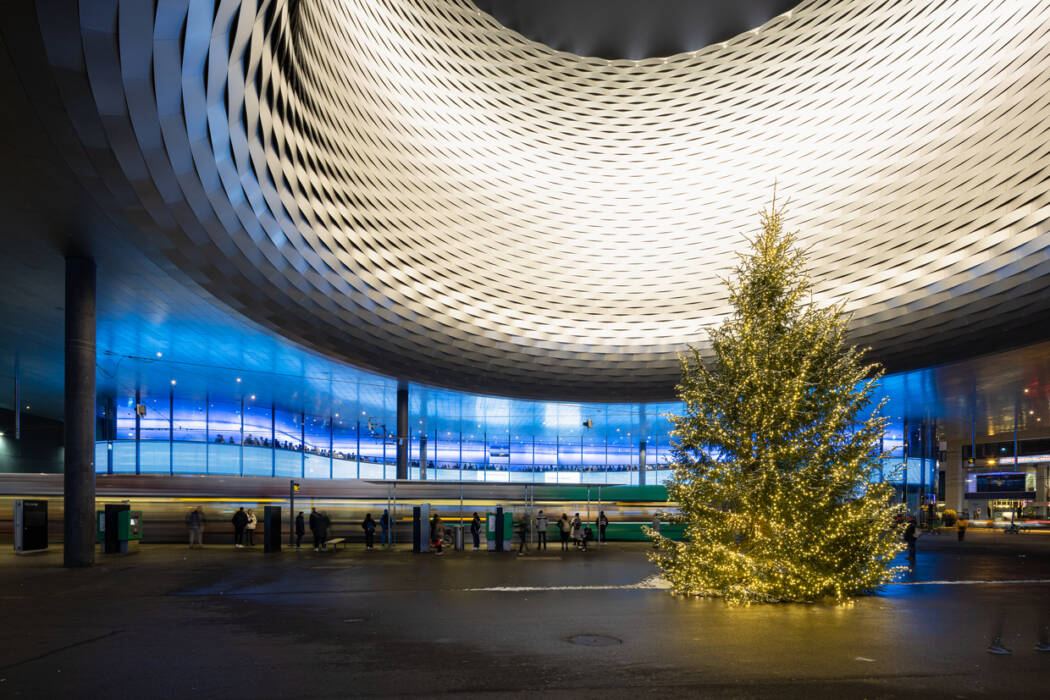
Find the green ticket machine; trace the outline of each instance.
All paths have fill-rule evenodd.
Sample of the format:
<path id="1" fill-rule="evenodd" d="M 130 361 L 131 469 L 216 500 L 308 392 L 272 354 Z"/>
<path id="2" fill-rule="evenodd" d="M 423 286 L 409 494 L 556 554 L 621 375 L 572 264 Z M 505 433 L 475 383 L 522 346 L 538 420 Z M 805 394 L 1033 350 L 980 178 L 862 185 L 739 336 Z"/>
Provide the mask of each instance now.
<path id="1" fill-rule="evenodd" d="M 103 546 L 103 553 L 109 554 L 118 553 L 127 553 L 136 549 L 142 538 L 142 511 L 132 511 L 128 505 L 122 504 L 107 504 L 104 510 L 97 511 L 97 541 Z"/>

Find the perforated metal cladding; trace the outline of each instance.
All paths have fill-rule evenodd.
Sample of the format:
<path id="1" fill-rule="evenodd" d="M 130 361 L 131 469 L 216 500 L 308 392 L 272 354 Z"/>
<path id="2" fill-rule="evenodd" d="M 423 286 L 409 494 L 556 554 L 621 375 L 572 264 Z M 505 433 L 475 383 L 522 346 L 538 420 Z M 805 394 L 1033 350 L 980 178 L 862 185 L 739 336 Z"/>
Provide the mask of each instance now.
<path id="1" fill-rule="evenodd" d="M 91 163 L 77 161 L 93 194 L 135 221 L 141 245 L 161 250 L 182 274 L 243 315 L 312 348 L 406 379 L 490 393 L 590 400 L 642 400 L 669 396 L 678 373 L 676 354 L 691 344 L 706 347 L 706 330 L 728 311 L 722 282 L 774 187 L 790 199 L 789 224 L 801 232 L 822 303 L 848 298 L 854 338 L 896 369 L 986 351 L 1050 320 L 1048 235 L 1050 4 L 1041 1 L 813 1 L 727 43 L 663 59 L 612 62 L 560 53 L 516 35 L 466 1 L 171 0 L 152 3 L 130 2 L 90 4 L 50 21 L 44 32 L 53 63 L 63 71 L 63 98 Z"/>

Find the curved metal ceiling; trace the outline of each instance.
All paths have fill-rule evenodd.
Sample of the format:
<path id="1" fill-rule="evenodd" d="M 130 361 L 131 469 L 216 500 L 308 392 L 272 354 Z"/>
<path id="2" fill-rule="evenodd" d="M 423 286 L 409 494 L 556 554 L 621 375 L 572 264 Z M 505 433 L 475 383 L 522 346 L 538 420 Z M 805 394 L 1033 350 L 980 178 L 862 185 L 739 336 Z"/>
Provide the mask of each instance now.
<path id="1" fill-rule="evenodd" d="M 610 59 L 642 59 L 655 56 L 665 56 L 700 49 L 750 30 L 791 9 L 798 4 L 797 0 L 661 0 L 571 0 L 473 0 L 474 4 L 497 19 L 503 25 L 531 39 L 561 51 Z"/>
<path id="2" fill-rule="evenodd" d="M 728 313 L 722 283 L 776 180 L 790 199 L 790 222 L 809 249 L 820 302 L 848 300 L 853 337 L 894 368 L 911 367 L 1009 345 L 1014 327 L 1050 318 L 1048 231 L 1050 160 L 1050 5 L 1033 0 L 967 2 L 815 0 L 727 42 L 664 58 L 611 61 L 559 52 L 508 29 L 467 0 L 347 0 L 325 3 L 284 0 L 167 0 L 159 2 L 48 3 L 40 25 L 77 142 L 68 148 L 69 163 L 105 210 L 135 222 L 138 246 L 173 263 L 190 281 L 247 318 L 317 350 L 403 379 L 487 393 L 582 400 L 644 400 L 669 396 L 679 370 L 676 354 L 691 344 L 706 348 L 706 329 Z M 983 338 L 979 349 L 960 342 L 960 336 Z"/>

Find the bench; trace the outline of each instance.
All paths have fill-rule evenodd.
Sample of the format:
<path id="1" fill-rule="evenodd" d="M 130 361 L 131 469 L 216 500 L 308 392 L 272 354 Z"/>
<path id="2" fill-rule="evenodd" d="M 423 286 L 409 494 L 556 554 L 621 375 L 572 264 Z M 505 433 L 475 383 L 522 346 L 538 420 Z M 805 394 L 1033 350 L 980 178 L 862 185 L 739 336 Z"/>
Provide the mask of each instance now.
<path id="1" fill-rule="evenodd" d="M 334 538 L 324 541 L 324 547 L 327 549 L 330 544 L 333 551 L 337 551 L 337 544 L 345 544 L 345 538 L 340 537 L 338 538 Z"/>

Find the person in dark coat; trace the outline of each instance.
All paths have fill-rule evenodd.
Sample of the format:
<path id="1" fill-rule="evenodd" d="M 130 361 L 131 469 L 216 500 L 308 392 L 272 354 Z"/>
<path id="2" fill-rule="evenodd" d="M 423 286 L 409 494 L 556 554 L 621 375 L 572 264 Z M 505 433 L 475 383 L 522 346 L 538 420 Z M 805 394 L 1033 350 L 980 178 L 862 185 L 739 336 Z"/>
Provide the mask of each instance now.
<path id="1" fill-rule="evenodd" d="M 301 510 L 297 516 L 295 522 L 296 548 L 297 550 L 301 549 L 301 540 L 305 533 L 305 521 L 303 512 Z"/>
<path id="2" fill-rule="evenodd" d="M 376 528 L 376 524 L 369 512 L 362 523 L 362 527 L 365 534 L 365 539 L 366 549 L 373 550 L 374 534 Z"/>
<path id="3" fill-rule="evenodd" d="M 321 531 L 322 523 L 321 517 L 314 506 L 309 517 L 309 527 L 313 536 L 314 548 L 314 552 L 318 551 L 322 543 L 322 535 Z"/>
<path id="4" fill-rule="evenodd" d="M 384 509 L 383 513 L 381 516 L 379 523 L 381 530 L 381 539 L 384 546 L 390 544 L 390 536 L 389 532 L 390 524 L 390 517 L 388 509 Z"/>
<path id="5" fill-rule="evenodd" d="M 232 523 L 234 527 L 234 541 L 235 547 L 239 548 L 243 547 L 244 530 L 248 522 L 248 517 L 242 506 L 234 515 L 232 519 Z"/>
<path id="6" fill-rule="evenodd" d="M 327 512 L 319 512 L 320 523 L 321 545 L 322 551 L 326 551 L 326 541 L 332 537 L 331 518 Z"/>
<path id="7" fill-rule="evenodd" d="M 480 534 L 481 524 L 479 516 L 477 512 L 474 512 L 470 527 L 470 531 L 473 539 L 473 550 L 479 550 L 480 544 Z"/>

